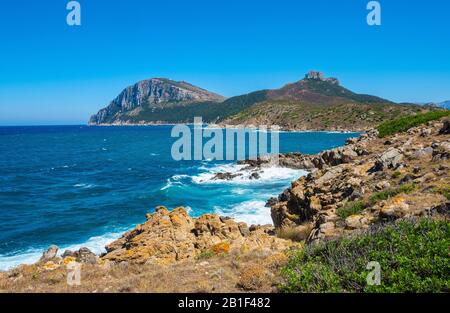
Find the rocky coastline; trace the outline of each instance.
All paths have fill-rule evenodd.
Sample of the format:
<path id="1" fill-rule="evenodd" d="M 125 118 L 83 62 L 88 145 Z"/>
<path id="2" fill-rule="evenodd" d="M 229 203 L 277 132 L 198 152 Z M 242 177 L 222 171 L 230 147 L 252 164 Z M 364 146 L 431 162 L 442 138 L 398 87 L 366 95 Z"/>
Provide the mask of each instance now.
<path id="1" fill-rule="evenodd" d="M 130 289 L 140 291 L 200 291 L 188 284 L 198 281 L 205 282 L 205 291 L 273 291 L 279 278 L 276 273 L 287 257 L 287 251 L 308 245 L 364 231 L 374 225 L 407 218 L 417 218 L 439 214 L 447 218 L 450 206 L 450 120 L 443 119 L 412 128 L 406 132 L 380 138 L 377 131 L 373 129 L 366 132 L 359 137 L 349 139 L 345 146 L 322 152 L 316 155 L 305 155 L 298 153 L 280 154 L 278 160 L 280 166 L 306 170 L 309 174 L 298 179 L 278 197 L 268 200 L 267 205 L 273 220 L 273 225 L 248 225 L 214 214 L 206 214 L 196 218 L 191 218 L 184 208 L 176 208 L 171 211 L 164 207 L 158 207 L 154 213 L 147 214 L 146 221 L 107 246 L 105 254 L 99 256 L 84 248 L 77 251 L 66 251 L 59 256 L 57 247 L 52 245 L 37 264 L 23 265 L 8 272 L 0 273 L 0 290 L 50 291 L 70 288 L 64 285 L 65 266 L 73 262 L 79 262 L 91 271 L 106 273 L 145 271 L 154 275 L 168 275 L 179 274 L 187 269 L 195 269 L 200 273 L 188 275 L 187 281 L 176 288 L 168 283 Z M 83 290 L 95 292 L 124 291 L 120 277 L 116 277 L 117 286 L 108 282 L 97 282 L 85 285 Z M 258 171 L 274 161 L 269 158 L 239 162 L 254 179 L 258 179 Z M 204 268 L 224 269 L 228 271 L 220 286 L 209 276 L 210 272 Z M 29 280 L 34 275 L 54 278 L 56 272 L 59 280 L 49 285 L 45 278 L 38 287 Z M 233 179 L 235 174 L 223 173 L 212 179 Z M 115 286 L 102 288 L 110 283 Z"/>

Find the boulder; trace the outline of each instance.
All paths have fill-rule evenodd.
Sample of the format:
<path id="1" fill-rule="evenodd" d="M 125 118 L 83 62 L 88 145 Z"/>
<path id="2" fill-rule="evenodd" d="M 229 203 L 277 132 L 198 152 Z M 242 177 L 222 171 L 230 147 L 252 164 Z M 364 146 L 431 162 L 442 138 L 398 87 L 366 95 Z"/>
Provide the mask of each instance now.
<path id="1" fill-rule="evenodd" d="M 396 169 L 400 167 L 401 167 L 402 163 L 401 162 L 403 159 L 403 155 L 401 151 L 399 149 L 391 147 L 385 152 L 378 156 L 377 161 L 376 159 L 375 165 L 372 171 L 378 171 L 389 168 L 392 169 Z"/>
<path id="2" fill-rule="evenodd" d="M 421 130 L 420 135 L 422 137 L 427 137 L 431 135 L 432 131 L 430 128 L 425 128 Z"/>
<path id="3" fill-rule="evenodd" d="M 54 259 L 57 255 L 57 253 L 59 249 L 59 247 L 55 245 L 52 245 L 44 252 L 40 260 L 43 261 L 48 261 Z"/>
<path id="4" fill-rule="evenodd" d="M 445 121 L 444 119 L 443 127 L 439 130 L 439 134 L 450 134 L 450 119 L 446 119 Z"/>
<path id="5" fill-rule="evenodd" d="M 96 264 L 98 260 L 98 256 L 89 249 L 85 247 L 83 247 L 76 251 L 66 250 L 61 256 L 64 260 L 68 259 L 69 260 L 73 259 L 74 260 L 81 263 L 92 264 Z"/>
<path id="6" fill-rule="evenodd" d="M 411 155 L 411 158 L 416 159 L 420 159 L 430 157 L 430 159 L 433 153 L 433 148 L 431 147 L 425 147 L 427 148 L 423 148 L 415 150 Z"/>
<path id="7" fill-rule="evenodd" d="M 433 161 L 446 160 L 450 159 L 450 142 L 443 142 L 441 143 L 437 143 L 432 145 L 433 149 L 432 158 Z"/>
<path id="8" fill-rule="evenodd" d="M 379 215 L 381 219 L 392 220 L 405 217 L 408 213 L 409 209 L 409 205 L 406 202 L 406 200 L 404 196 L 400 195 L 389 200 L 381 209 L 379 213 Z"/>
<path id="9" fill-rule="evenodd" d="M 343 147 L 334 149 L 326 151 L 325 150 L 322 154 L 321 152 L 321 157 L 325 164 L 330 166 L 334 166 L 345 163 L 349 163 L 350 162 L 358 156 L 358 153 L 353 150 L 350 146 L 345 146 Z"/>
<path id="10" fill-rule="evenodd" d="M 92 251 L 85 247 L 84 247 L 80 249 L 79 250 L 76 254 L 76 260 L 81 263 L 94 264 L 98 263 L 97 262 L 97 256 Z"/>
<path id="11" fill-rule="evenodd" d="M 353 215 L 346 218 L 345 221 L 345 225 L 347 229 L 356 229 L 367 228 L 369 225 L 369 218 L 368 220 L 365 216 L 357 214 L 358 215 Z"/>

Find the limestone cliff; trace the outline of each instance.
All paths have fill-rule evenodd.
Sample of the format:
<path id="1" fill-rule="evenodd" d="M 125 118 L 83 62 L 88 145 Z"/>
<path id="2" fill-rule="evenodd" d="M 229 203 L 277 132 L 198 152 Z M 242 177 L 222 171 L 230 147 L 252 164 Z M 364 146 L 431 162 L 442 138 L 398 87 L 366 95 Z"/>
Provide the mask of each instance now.
<path id="1" fill-rule="evenodd" d="M 101 110 L 90 118 L 89 124 L 93 125 L 114 123 L 127 122 L 131 116 L 138 116 L 147 110 L 153 110 L 176 106 L 184 106 L 196 103 L 201 103 L 209 101 L 216 102 L 222 102 L 225 98 L 221 96 L 192 85 L 186 82 L 177 82 L 162 78 L 155 78 L 141 81 L 125 89 L 105 108 Z"/>

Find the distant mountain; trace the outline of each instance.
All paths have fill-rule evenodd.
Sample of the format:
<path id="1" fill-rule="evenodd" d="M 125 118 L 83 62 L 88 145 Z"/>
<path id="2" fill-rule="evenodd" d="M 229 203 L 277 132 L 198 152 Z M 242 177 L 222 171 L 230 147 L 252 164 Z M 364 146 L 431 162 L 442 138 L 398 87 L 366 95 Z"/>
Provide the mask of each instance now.
<path id="1" fill-rule="evenodd" d="M 177 82 L 166 79 L 158 78 L 143 81 L 127 88 L 107 107 L 101 110 L 89 120 L 91 125 L 108 124 L 140 124 L 192 122 L 195 116 L 202 116 L 204 123 L 270 125 L 275 124 L 288 129 L 360 130 L 375 126 L 383 121 L 406 115 L 429 110 L 433 108 L 410 104 L 397 104 L 391 101 L 375 96 L 355 93 L 343 87 L 336 78 L 327 78 L 320 72 L 310 71 L 302 80 L 288 84 L 279 89 L 257 91 L 244 95 L 236 96 L 228 99 L 185 82 Z"/>
<path id="2" fill-rule="evenodd" d="M 415 104 L 423 106 L 427 106 L 439 108 L 450 109 L 450 100 L 442 102 L 436 103 L 438 102 L 416 102 Z"/>
<path id="3" fill-rule="evenodd" d="M 148 118 L 154 115 L 157 119 L 161 110 L 169 110 L 175 107 L 181 107 L 196 106 L 210 102 L 218 103 L 225 101 L 224 97 L 192 85 L 186 82 L 178 82 L 162 78 L 155 78 L 141 81 L 125 89 L 106 107 L 91 117 L 89 123 L 94 125 L 103 124 L 114 124 L 140 122 L 157 121 L 165 122 L 165 116 L 161 116 L 161 120 Z"/>
<path id="4" fill-rule="evenodd" d="M 362 130 L 377 125 L 383 121 L 426 110 L 420 106 L 411 104 L 397 104 L 393 102 L 379 97 L 356 93 L 344 88 L 336 78 L 327 78 L 320 72 L 311 71 L 300 81 L 286 85 L 279 89 L 262 91 L 263 97 L 259 93 L 258 101 L 244 108 L 239 112 L 226 119 L 223 123 L 230 124 L 243 124 L 266 125 L 276 124 L 287 129 L 310 130 Z M 235 102 L 234 98 L 230 98 L 225 102 Z M 247 97 L 254 95 L 250 93 Z"/>
<path id="5" fill-rule="evenodd" d="M 441 102 L 436 105 L 442 108 L 449 109 L 450 109 L 450 100 L 442 102 Z"/>

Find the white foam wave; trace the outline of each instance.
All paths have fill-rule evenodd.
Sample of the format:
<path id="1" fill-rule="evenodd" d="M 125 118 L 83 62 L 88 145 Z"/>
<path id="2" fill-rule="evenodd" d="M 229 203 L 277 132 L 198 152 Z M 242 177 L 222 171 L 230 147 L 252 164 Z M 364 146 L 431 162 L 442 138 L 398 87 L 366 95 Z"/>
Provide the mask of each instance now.
<path id="1" fill-rule="evenodd" d="M 168 189 L 176 185 L 182 186 L 184 184 L 179 180 L 190 177 L 187 175 L 175 175 L 168 179 L 167 178 L 167 182 L 165 186 L 164 186 L 159 190 L 163 191 Z"/>
<path id="2" fill-rule="evenodd" d="M 93 184 L 89 184 L 81 183 L 79 184 L 75 184 L 74 186 L 75 188 L 88 189 L 95 187 L 95 185 Z"/>
<path id="3" fill-rule="evenodd" d="M 219 207 L 215 207 L 215 212 L 220 215 L 223 215 L 231 217 L 240 222 L 244 222 L 250 225 L 254 224 L 256 225 L 260 224 L 261 225 L 272 224 L 272 221 L 270 212 L 270 208 L 265 207 L 266 202 L 262 200 L 253 200 L 249 201 L 246 201 L 228 209 L 221 208 Z"/>
<path id="4" fill-rule="evenodd" d="M 128 230 L 124 228 L 121 232 L 110 232 L 100 236 L 94 236 L 90 238 L 85 242 L 77 244 L 70 245 L 64 246 L 60 248 L 59 253 L 62 254 L 66 250 L 73 250 L 71 251 L 77 250 L 83 247 L 86 247 L 96 254 L 100 254 L 106 252 L 105 247 L 107 245 L 113 241 L 121 237 L 122 234 Z"/>
<path id="5" fill-rule="evenodd" d="M 231 192 L 238 195 L 242 195 L 246 193 L 247 192 L 249 191 L 247 189 L 239 188 L 235 188 L 231 190 Z"/>
<path id="6" fill-rule="evenodd" d="M 304 170 L 292 169 L 278 166 L 264 167 L 256 172 L 260 175 L 259 179 L 251 179 L 250 176 L 254 171 L 251 169 L 246 169 L 247 165 L 235 164 L 226 164 L 211 168 L 204 172 L 192 177 L 192 182 L 199 184 L 225 183 L 228 184 L 260 184 L 272 181 L 294 180 L 308 173 Z M 219 173 L 229 173 L 235 175 L 242 174 L 229 180 L 219 179 L 212 179 Z"/>
<path id="7" fill-rule="evenodd" d="M 0 255 L 0 271 L 6 271 L 22 264 L 32 264 L 38 261 L 41 256 L 43 252 L 43 251 L 35 249 L 31 249 L 19 254 L 15 255 L 7 256 Z"/>
<path id="8" fill-rule="evenodd" d="M 102 253 L 106 252 L 105 246 L 117 239 L 125 232 L 130 229 L 125 228 L 124 227 L 122 231 L 116 232 L 110 232 L 100 236 L 95 236 L 90 238 L 85 242 L 77 244 L 68 245 L 60 247 L 58 254 L 60 255 L 66 250 L 77 250 L 83 247 L 89 248 L 90 250 L 98 255 Z M 23 264 L 32 264 L 37 262 L 40 258 L 45 249 L 44 247 L 40 249 L 30 249 L 22 253 L 8 256 L 0 255 L 0 271 L 6 271 Z"/>
<path id="9" fill-rule="evenodd" d="M 176 175 L 172 176 L 171 180 L 172 178 L 174 181 L 178 181 L 183 179 L 185 178 L 189 178 L 190 176 L 188 175 L 183 174 L 179 175 Z"/>

